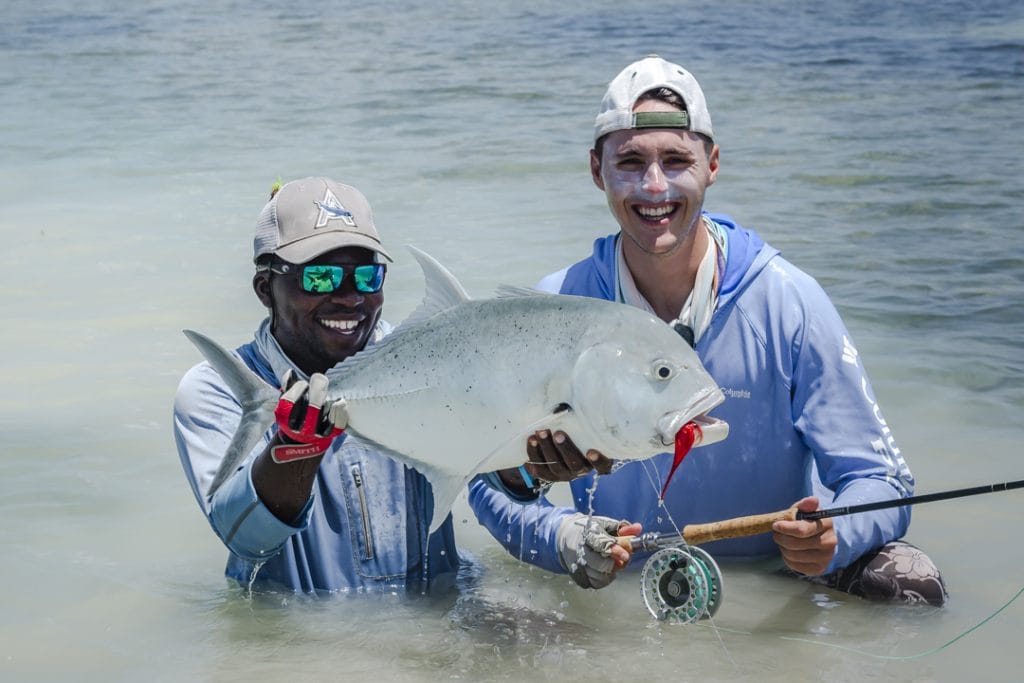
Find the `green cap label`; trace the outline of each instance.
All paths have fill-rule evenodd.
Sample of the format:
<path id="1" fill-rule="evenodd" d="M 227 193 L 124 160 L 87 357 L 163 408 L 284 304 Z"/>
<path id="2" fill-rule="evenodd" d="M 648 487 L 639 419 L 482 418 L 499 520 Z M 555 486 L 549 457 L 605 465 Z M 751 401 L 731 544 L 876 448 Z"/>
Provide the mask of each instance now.
<path id="1" fill-rule="evenodd" d="M 688 112 L 682 111 L 674 111 L 670 112 L 638 112 L 633 114 L 634 122 L 634 128 L 638 129 L 649 128 L 676 128 L 689 129 L 690 127 Z"/>

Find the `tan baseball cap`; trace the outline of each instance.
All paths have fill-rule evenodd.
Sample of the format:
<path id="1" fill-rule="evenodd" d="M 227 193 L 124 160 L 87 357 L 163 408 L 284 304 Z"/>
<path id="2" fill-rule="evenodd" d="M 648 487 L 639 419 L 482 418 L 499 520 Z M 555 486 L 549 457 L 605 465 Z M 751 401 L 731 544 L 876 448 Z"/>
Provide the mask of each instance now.
<path id="1" fill-rule="evenodd" d="M 324 177 L 310 177 L 285 183 L 265 205 L 257 220 L 254 243 L 254 261 L 264 254 L 273 254 L 290 263 L 304 263 L 326 252 L 343 247 L 361 247 L 375 252 L 389 261 L 393 260 L 382 245 L 373 221 L 371 208 L 364 195 L 352 187 Z"/>
<path id="2" fill-rule="evenodd" d="M 642 128 L 679 128 L 703 134 L 714 141 L 711 119 L 701 87 L 693 75 L 678 65 L 667 61 L 655 55 L 651 55 L 626 67 L 610 82 L 595 121 L 594 141 L 607 134 L 618 130 Z M 686 105 L 686 112 L 655 112 L 637 113 L 633 111 L 638 99 L 645 93 L 660 88 L 666 88 L 678 94 Z"/>

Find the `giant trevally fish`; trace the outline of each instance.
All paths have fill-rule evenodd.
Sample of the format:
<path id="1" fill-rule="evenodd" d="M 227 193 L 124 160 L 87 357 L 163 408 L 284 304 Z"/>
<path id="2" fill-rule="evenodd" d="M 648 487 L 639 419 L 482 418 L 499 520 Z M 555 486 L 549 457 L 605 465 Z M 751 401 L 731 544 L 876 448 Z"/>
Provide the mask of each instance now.
<path id="1" fill-rule="evenodd" d="M 435 495 L 431 532 L 443 522 L 460 491 L 475 474 L 520 466 L 526 460 L 525 441 L 537 428 L 563 429 L 583 452 L 592 448 L 619 460 L 643 459 L 665 451 L 686 428 L 702 445 L 725 439 L 729 426 L 706 414 L 725 399 L 691 347 L 670 326 L 637 308 L 591 298 L 547 294 L 528 289 L 502 287 L 496 298 L 471 299 L 455 277 L 430 256 L 410 246 L 425 274 L 426 290 L 423 302 L 393 333 L 329 370 L 329 400 L 345 399 L 349 418 L 348 431 L 426 476 Z M 260 379 L 234 355 L 197 331 L 184 331 L 231 388 L 243 409 L 242 419 L 209 490 L 209 496 L 249 457 L 272 423 L 281 391 Z"/>

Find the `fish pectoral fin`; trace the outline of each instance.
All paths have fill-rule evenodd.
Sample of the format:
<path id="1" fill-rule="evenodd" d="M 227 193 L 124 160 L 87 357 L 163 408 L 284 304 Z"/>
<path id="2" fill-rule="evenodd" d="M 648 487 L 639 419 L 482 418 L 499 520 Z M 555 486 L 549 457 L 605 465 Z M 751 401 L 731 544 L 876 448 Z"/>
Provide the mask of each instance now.
<path id="1" fill-rule="evenodd" d="M 548 429 L 561 428 L 570 423 L 574 413 L 570 404 L 562 402 L 552 408 L 551 412 L 532 423 L 526 425 L 522 431 L 523 438 L 541 429 Z"/>
<path id="2" fill-rule="evenodd" d="M 484 473 L 517 466 L 527 461 L 526 442 L 530 435 L 540 430 L 564 430 L 572 439 L 573 412 L 569 404 L 560 403 L 552 411 L 532 423 L 528 424 L 497 446 L 482 460 L 475 473 Z M 522 461 L 516 461 L 515 454 L 522 454 Z"/>

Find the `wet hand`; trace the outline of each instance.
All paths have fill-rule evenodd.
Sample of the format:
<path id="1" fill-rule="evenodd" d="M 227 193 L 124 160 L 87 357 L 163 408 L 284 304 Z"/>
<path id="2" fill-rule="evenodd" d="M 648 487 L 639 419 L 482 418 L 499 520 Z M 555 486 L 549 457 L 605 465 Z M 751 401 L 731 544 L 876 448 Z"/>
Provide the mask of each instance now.
<path id="1" fill-rule="evenodd" d="M 349 420 L 344 400 L 327 401 L 328 378 L 319 372 L 311 375 L 309 382 L 297 379 L 290 369 L 285 375 L 283 392 L 274 413 L 279 430 L 276 440 L 280 443 L 271 447 L 271 456 L 275 462 L 281 463 L 321 456 L 329 447 L 335 438 L 343 432 Z"/>
<path id="2" fill-rule="evenodd" d="M 779 546 L 784 562 L 790 569 L 808 576 L 817 576 L 823 574 L 831 562 L 835 553 L 838 541 L 831 518 L 817 520 L 776 521 L 773 525 L 773 540 Z M 812 496 L 800 500 L 796 505 L 801 512 L 812 512 L 819 508 L 818 499 Z"/>
<path id="3" fill-rule="evenodd" d="M 556 537 L 556 546 L 561 563 L 576 584 L 584 588 L 598 589 L 609 585 L 614 579 L 617 572 L 629 564 L 631 552 L 616 543 L 617 536 L 636 536 L 642 532 L 641 524 L 615 520 L 610 518 L 577 513 L 567 517 L 561 522 Z"/>
<path id="4" fill-rule="evenodd" d="M 614 461 L 592 448 L 584 455 L 567 435 L 560 431 L 541 430 L 536 432 L 527 439 L 527 450 L 528 462 L 525 466 L 532 477 L 536 480 L 551 482 L 569 481 L 586 474 L 593 470 L 601 474 L 608 474 L 611 470 Z"/>

